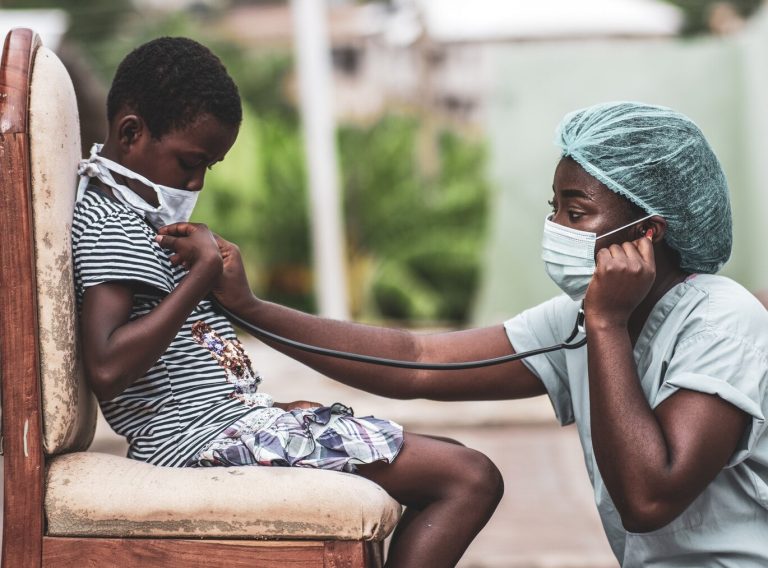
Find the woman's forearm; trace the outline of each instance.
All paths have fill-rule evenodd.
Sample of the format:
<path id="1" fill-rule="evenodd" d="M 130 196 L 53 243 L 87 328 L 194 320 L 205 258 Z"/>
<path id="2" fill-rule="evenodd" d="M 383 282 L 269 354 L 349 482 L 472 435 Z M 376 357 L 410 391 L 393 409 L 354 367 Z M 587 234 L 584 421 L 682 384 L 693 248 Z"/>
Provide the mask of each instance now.
<path id="1" fill-rule="evenodd" d="M 332 349 L 387 358 L 419 361 L 421 346 L 416 335 L 406 330 L 378 327 L 355 323 L 322 318 L 252 297 L 250 302 L 238 310 L 238 315 L 247 321 L 270 332 L 301 342 Z M 418 372 L 413 370 L 379 366 L 313 354 L 266 339 L 260 338 L 275 349 L 338 381 L 375 394 L 395 398 L 412 398 L 418 395 L 416 391 Z"/>
<path id="2" fill-rule="evenodd" d="M 276 334 L 320 347 L 390 359 L 418 362 L 441 363 L 464 362 L 503 356 L 514 353 L 502 325 L 463 331 L 417 334 L 406 330 L 386 328 L 321 318 L 251 297 L 237 308 L 236 314 L 250 323 Z M 440 400 L 491 400 L 521 398 L 543 394 L 545 390 L 542 383 L 519 361 L 481 368 L 458 370 L 418 370 L 370 364 L 312 354 L 265 339 L 272 347 L 340 382 L 374 394 L 398 399 L 425 398 Z"/>
<path id="3" fill-rule="evenodd" d="M 660 424 L 650 407 L 641 388 L 633 356 L 632 344 L 626 327 L 602 326 L 594 323 L 587 328 L 592 443 L 597 463 L 605 484 L 626 525 L 643 524 L 636 519 L 653 515 L 652 510 L 658 508 L 659 487 L 669 487 L 672 480 L 672 456 Z"/>

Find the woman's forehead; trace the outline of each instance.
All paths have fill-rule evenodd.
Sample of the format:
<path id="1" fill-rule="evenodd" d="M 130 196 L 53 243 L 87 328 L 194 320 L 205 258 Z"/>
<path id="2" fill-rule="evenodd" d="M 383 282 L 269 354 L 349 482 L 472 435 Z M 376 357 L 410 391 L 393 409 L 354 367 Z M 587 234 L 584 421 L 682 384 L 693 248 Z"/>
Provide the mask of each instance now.
<path id="1" fill-rule="evenodd" d="M 576 198 L 580 197 L 595 201 L 611 201 L 619 197 L 604 184 L 588 173 L 572 158 L 565 157 L 560 160 L 555 171 L 553 183 L 553 189 L 556 195 L 564 198 L 569 197 Z"/>

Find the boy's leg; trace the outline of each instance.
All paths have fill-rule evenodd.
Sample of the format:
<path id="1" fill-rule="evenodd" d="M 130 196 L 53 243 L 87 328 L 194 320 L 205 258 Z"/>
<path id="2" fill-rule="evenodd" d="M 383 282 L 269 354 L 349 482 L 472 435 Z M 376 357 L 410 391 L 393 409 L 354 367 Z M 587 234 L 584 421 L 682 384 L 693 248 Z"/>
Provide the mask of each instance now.
<path id="1" fill-rule="evenodd" d="M 359 474 L 377 483 L 409 510 L 394 533 L 386 565 L 401 567 L 454 566 L 458 561 L 472 540 L 487 522 L 501 499 L 503 492 L 503 482 L 497 467 L 482 453 L 456 444 L 420 435 L 405 433 L 403 447 L 392 465 L 380 462 L 357 467 Z"/>

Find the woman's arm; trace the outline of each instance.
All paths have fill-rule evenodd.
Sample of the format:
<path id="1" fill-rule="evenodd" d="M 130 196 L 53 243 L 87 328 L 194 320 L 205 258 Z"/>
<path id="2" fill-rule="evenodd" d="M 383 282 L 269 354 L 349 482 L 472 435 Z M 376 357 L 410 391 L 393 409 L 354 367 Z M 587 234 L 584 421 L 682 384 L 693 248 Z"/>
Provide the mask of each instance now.
<path id="1" fill-rule="evenodd" d="M 122 392 L 156 363 L 166 350 L 193 309 L 210 291 L 221 272 L 222 261 L 211 233 L 204 226 L 196 226 L 194 231 L 190 232 L 188 244 L 193 246 L 194 252 L 189 254 L 186 262 L 190 271 L 174 290 L 149 313 L 132 321 L 130 317 L 135 287 L 131 282 L 109 282 L 90 287 L 85 290 L 81 316 L 81 326 L 85 375 L 93 391 L 100 400 L 110 400 Z"/>
<path id="2" fill-rule="evenodd" d="M 685 510 L 723 468 L 733 453 L 747 425 L 748 418 L 746 414 L 718 397 L 682 389 L 652 410 L 642 391 L 633 356 L 633 348 L 628 329 L 628 317 L 636 306 L 635 299 L 644 297 L 656 274 L 651 241 L 644 238 L 639 241 L 599 250 L 596 270 L 585 301 L 588 353 L 592 442 L 597 463 L 606 486 L 626 528 L 634 532 L 647 532 L 664 526 Z"/>
<path id="3" fill-rule="evenodd" d="M 224 264 L 222 274 L 213 291 L 218 301 L 241 318 L 270 332 L 298 341 L 337 350 L 394 359 L 440 363 L 467 361 L 503 356 L 514 352 L 502 325 L 465 331 L 423 335 L 401 330 L 326 319 L 260 300 L 251 293 L 244 271 L 239 251 L 235 245 L 217 237 Z M 392 368 L 315 355 L 268 341 L 272 347 L 332 378 L 356 388 L 380 395 L 398 399 L 427 398 L 442 400 L 486 400 L 530 397 L 546 393 L 540 380 L 519 361 L 484 368 L 452 371 L 433 371 Z M 162 247 L 175 248 L 182 239 L 183 225 L 171 225 L 160 230 Z"/>
<path id="4" fill-rule="evenodd" d="M 498 357 L 514 353 L 502 325 L 464 331 L 421 335 L 406 331 L 320 318 L 252 297 L 250 301 L 241 307 L 238 315 L 247 321 L 270 332 L 302 342 L 332 349 L 386 358 L 423 362 L 449 363 Z M 356 362 L 311 354 L 266 340 L 274 348 L 336 380 L 362 390 L 383 396 L 401 399 L 426 398 L 441 400 L 486 400 L 529 397 L 545 393 L 544 385 L 519 361 L 478 369 L 442 371 L 403 369 Z"/>

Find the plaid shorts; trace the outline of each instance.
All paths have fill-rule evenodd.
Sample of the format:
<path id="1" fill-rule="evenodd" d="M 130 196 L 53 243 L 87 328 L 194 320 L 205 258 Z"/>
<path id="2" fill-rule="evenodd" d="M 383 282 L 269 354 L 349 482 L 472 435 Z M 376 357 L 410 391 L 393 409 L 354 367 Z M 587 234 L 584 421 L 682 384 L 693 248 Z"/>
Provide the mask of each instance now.
<path id="1" fill-rule="evenodd" d="M 337 402 L 331 406 L 287 411 L 274 407 L 254 409 L 224 430 L 217 438 L 206 444 L 188 465 L 193 466 L 240 466 L 251 465 L 308 467 L 350 472 L 356 472 L 356 465 L 384 461 L 390 463 L 395 459 L 403 444 L 403 428 L 394 422 L 373 417 L 355 417 L 351 409 Z"/>

